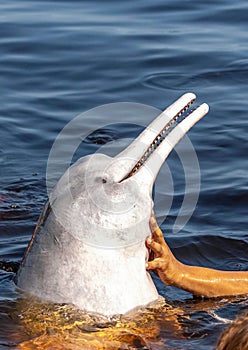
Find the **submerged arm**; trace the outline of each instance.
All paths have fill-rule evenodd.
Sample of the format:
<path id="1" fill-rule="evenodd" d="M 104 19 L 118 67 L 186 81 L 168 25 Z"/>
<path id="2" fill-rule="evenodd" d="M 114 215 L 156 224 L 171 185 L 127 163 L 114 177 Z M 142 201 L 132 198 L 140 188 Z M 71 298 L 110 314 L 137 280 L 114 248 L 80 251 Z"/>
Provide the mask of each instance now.
<path id="1" fill-rule="evenodd" d="M 178 287 L 198 296 L 213 297 L 228 296 L 248 293 L 248 271 L 224 271 L 201 267 L 186 265 L 178 261 L 172 253 L 165 241 L 163 235 L 156 222 L 155 216 L 153 214 L 150 221 L 150 226 L 152 234 L 152 239 L 147 239 L 146 244 L 152 251 L 155 258 L 147 263 L 147 270 L 154 270 L 165 284 Z"/>

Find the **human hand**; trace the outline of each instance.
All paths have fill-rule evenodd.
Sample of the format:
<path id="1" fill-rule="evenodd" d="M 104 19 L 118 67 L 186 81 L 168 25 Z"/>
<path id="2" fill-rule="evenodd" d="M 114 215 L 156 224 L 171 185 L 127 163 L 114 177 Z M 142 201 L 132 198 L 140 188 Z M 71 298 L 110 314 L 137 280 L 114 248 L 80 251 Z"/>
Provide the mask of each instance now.
<path id="1" fill-rule="evenodd" d="M 171 251 L 164 239 L 162 232 L 158 226 L 156 220 L 154 212 L 153 211 L 149 222 L 152 235 L 152 238 L 148 237 L 146 241 L 147 248 L 151 250 L 149 260 L 146 265 L 147 270 L 153 270 L 160 278 L 166 285 L 175 285 L 175 281 L 177 280 L 178 276 L 178 272 L 180 263 L 174 256 Z"/>
<path id="2" fill-rule="evenodd" d="M 152 234 L 152 238 L 147 238 L 146 243 L 147 247 L 153 252 L 149 255 L 151 260 L 147 262 L 147 270 L 153 270 L 166 285 L 172 285 L 180 288 L 198 296 L 215 297 L 246 294 L 248 293 L 248 271 L 223 271 L 204 267 L 187 265 L 182 263 L 175 258 L 164 239 L 163 235 L 156 222 L 156 219 L 153 212 L 150 219 L 150 227 Z"/>

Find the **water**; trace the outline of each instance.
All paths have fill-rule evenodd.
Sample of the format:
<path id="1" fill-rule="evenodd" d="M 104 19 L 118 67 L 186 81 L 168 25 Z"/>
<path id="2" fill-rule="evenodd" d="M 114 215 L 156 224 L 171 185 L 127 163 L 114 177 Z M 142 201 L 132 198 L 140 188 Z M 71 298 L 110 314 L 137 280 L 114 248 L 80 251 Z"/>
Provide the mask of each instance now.
<path id="1" fill-rule="evenodd" d="M 201 175 L 201 190 L 196 208 L 187 225 L 177 234 L 171 233 L 182 202 L 184 191 L 184 177 L 174 152 L 168 161 L 174 182 L 173 202 L 162 228 L 176 256 L 187 263 L 224 269 L 247 269 L 248 236 L 247 231 L 247 143 L 248 119 L 247 80 L 248 76 L 247 41 L 247 16 L 248 6 L 246 1 L 232 2 L 225 0 L 215 2 L 191 1 L 167 1 L 157 0 L 151 3 L 143 0 L 119 2 L 111 1 L 1 1 L 0 70 L 0 116 L 1 120 L 0 137 L 1 186 L 0 199 L 0 260 L 20 262 L 47 195 L 45 186 L 46 164 L 51 146 L 60 130 L 79 113 L 103 104 L 118 102 L 136 102 L 162 109 L 188 90 L 195 92 L 200 100 L 210 104 L 210 113 L 188 134 L 197 153 Z M 159 310 L 145 310 L 138 319 L 113 320 L 103 326 L 77 311 L 64 306 L 42 305 L 38 302 L 25 300 L 12 284 L 13 273 L 0 271 L 0 349 L 75 349 L 79 348 L 136 349 L 212 349 L 222 329 L 230 319 L 247 307 L 246 298 L 230 298 L 218 300 L 196 300 L 188 293 L 166 287 L 154 277 L 158 289 L 167 301 Z M 82 145 L 82 154 L 97 151 L 97 144 L 135 134 L 139 131 L 139 122 L 134 120 L 138 127 L 121 124 L 118 116 L 113 116 L 111 126 L 97 132 Z M 159 220 L 164 214 L 165 202 L 159 199 L 156 203 L 156 212 Z M 95 128 L 102 123 L 101 115 L 94 122 Z M 167 197 L 158 186 L 162 199 Z"/>

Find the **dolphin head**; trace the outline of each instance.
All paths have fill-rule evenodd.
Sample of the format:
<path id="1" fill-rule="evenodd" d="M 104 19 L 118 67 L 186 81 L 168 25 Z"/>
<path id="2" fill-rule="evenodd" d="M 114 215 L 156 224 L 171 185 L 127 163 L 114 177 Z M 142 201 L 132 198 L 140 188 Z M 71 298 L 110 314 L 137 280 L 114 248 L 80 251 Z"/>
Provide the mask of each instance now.
<path id="1" fill-rule="evenodd" d="M 17 286 L 42 298 L 55 302 L 72 303 L 85 310 L 108 315 L 124 313 L 138 306 L 146 304 L 157 299 L 157 291 L 145 267 L 147 252 L 144 239 L 149 235 L 149 220 L 153 206 L 152 191 L 155 180 L 161 166 L 173 148 L 192 126 L 208 112 L 208 106 L 203 104 L 190 113 L 178 123 L 179 118 L 185 113 L 196 98 L 194 94 L 190 93 L 184 95 L 166 109 L 123 151 L 113 158 L 102 154 L 94 154 L 80 159 L 68 169 L 58 182 L 50 197 L 40 218 L 22 263 L 17 275 Z"/>
<path id="2" fill-rule="evenodd" d="M 62 198 L 57 209 L 56 202 L 54 208 L 61 223 L 78 239 L 95 246 L 110 248 L 116 247 L 127 246 L 144 241 L 149 232 L 149 219 L 153 206 L 152 191 L 155 180 L 160 168 L 171 151 L 177 143 L 194 124 L 207 113 L 209 107 L 205 104 L 200 106 L 179 123 L 175 123 L 179 117 L 185 113 L 194 101 L 196 97 L 192 92 L 184 95 L 162 113 L 123 151 L 113 158 L 102 154 L 95 154 L 81 158 L 72 166 L 68 170 L 58 183 L 51 198 Z M 70 215 L 70 221 L 65 214 L 69 209 Z"/>

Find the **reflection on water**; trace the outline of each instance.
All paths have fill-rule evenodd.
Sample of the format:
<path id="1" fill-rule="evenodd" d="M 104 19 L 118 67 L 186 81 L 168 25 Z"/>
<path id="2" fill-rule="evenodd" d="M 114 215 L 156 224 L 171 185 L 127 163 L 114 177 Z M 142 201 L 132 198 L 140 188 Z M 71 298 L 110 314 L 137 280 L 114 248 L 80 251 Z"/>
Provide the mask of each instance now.
<path id="1" fill-rule="evenodd" d="M 216 329 L 220 329 L 222 325 L 229 324 L 230 320 L 225 317 L 226 304 L 229 304 L 229 309 L 237 303 L 244 308 L 248 303 L 244 300 L 240 299 L 212 301 L 193 301 L 185 303 L 176 303 L 172 306 L 163 299 L 146 308 L 140 309 L 124 316 L 117 315 L 108 318 L 98 315 L 91 315 L 83 312 L 70 305 L 61 305 L 45 303 L 41 303 L 33 298 L 20 298 L 15 303 L 14 308 L 11 303 L 3 305 L 3 309 L 13 323 L 10 329 L 8 329 L 8 321 L 3 328 L 8 334 L 9 343 L 19 344 L 18 349 L 127 349 L 161 349 L 170 348 L 174 343 L 179 348 L 183 348 L 185 342 L 199 344 L 209 337 L 214 340 L 216 336 Z M 5 318 L 1 317 L 2 323 Z M 222 313 L 224 316 L 218 315 Z"/>

